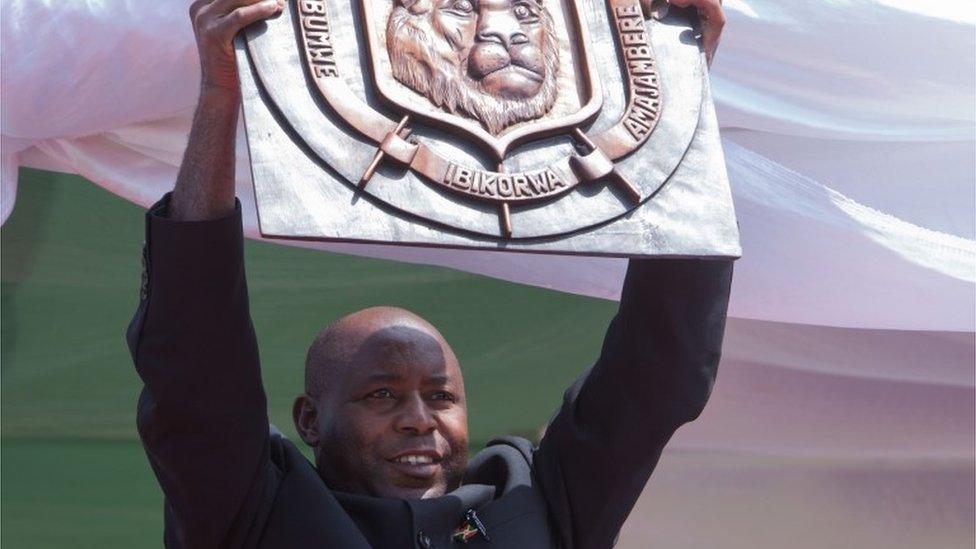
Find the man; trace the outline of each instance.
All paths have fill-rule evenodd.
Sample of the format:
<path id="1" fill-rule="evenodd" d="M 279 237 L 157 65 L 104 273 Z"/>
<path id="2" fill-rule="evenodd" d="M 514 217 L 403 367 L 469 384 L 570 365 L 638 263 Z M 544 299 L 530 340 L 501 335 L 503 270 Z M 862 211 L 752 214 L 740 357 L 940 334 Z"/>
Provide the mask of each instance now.
<path id="1" fill-rule="evenodd" d="M 500 438 L 468 462 L 465 393 L 458 359 L 434 327 L 412 313 L 387 306 L 367 309 L 338 320 L 320 333 L 307 352 L 305 390 L 292 409 L 298 433 L 315 451 L 313 467 L 290 441 L 269 430 L 255 336 L 249 315 L 243 262 L 240 208 L 234 196 L 234 138 L 240 99 L 231 39 L 244 26 L 278 12 L 278 3 L 249 0 L 198 1 L 191 8 L 203 69 L 201 98 L 175 189 L 147 213 L 145 271 L 139 307 L 126 336 L 144 388 L 138 403 L 138 426 L 148 457 L 165 495 L 166 544 L 175 547 L 381 547 L 445 547 L 462 544 L 525 548 L 546 547 L 610 547 L 675 429 L 699 415 L 711 389 L 719 357 L 731 276 L 730 261 L 631 260 L 617 317 L 612 321 L 598 362 L 567 391 L 564 402 L 536 449 L 526 439 Z M 721 10 L 715 0 L 686 0 L 705 12 L 710 21 L 721 21 Z M 702 42 L 717 44 L 716 24 Z"/>

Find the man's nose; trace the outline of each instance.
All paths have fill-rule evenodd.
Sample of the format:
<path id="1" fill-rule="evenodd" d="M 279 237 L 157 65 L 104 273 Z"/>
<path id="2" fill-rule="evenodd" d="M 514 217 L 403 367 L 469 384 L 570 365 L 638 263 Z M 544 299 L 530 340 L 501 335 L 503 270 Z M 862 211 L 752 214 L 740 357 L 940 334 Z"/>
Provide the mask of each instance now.
<path id="1" fill-rule="evenodd" d="M 420 395 L 414 395 L 403 401 L 401 411 L 397 418 L 396 429 L 401 432 L 420 435 L 430 433 L 436 429 L 436 421 L 434 416 L 424 400 Z"/>
<path id="2" fill-rule="evenodd" d="M 478 42 L 496 43 L 508 48 L 512 46 L 528 42 L 528 37 L 522 30 L 517 19 L 507 10 L 483 10 L 479 15 L 476 38 Z"/>

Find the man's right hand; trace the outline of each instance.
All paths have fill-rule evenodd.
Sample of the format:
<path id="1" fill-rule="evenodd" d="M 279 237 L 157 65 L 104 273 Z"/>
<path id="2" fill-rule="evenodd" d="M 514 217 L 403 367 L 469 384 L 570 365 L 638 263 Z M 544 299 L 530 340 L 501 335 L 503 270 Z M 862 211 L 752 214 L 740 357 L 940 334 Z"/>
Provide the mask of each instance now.
<path id="1" fill-rule="evenodd" d="M 272 16 L 280 12 L 284 6 L 284 0 L 196 0 L 189 9 L 198 48 L 201 66 L 201 84 L 204 92 L 216 92 L 237 95 L 239 91 L 237 71 L 233 43 L 234 36 L 247 25 Z"/>

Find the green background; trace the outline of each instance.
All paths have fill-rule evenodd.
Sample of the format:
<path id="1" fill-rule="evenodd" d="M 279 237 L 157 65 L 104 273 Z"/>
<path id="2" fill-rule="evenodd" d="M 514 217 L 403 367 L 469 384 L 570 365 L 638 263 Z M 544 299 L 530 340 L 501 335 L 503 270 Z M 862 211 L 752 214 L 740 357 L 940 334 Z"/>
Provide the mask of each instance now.
<path id="1" fill-rule="evenodd" d="M 159 547 L 162 535 L 162 498 L 138 441 L 134 426 L 135 403 L 140 385 L 124 344 L 123 332 L 138 302 L 144 222 L 141 209 L 76 176 L 22 169 L 15 212 L 0 231 L 0 293 L 0 438 L 0 543 L 5 547 Z M 301 387 L 304 352 L 317 330 L 335 317 L 370 305 L 393 304 L 415 311 L 440 328 L 461 359 L 466 378 L 473 452 L 495 435 L 518 434 L 532 438 L 560 401 L 562 391 L 596 356 L 606 326 L 615 309 L 614 303 L 511 284 L 442 268 L 409 265 L 248 241 L 246 249 L 252 316 L 257 329 L 271 421 L 293 439 L 290 403 Z"/>

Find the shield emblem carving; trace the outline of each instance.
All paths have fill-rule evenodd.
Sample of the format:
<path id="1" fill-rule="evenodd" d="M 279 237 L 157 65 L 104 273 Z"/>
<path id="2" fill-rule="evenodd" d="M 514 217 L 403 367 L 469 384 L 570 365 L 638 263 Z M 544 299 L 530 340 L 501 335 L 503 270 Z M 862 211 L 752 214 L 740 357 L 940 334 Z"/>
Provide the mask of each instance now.
<path id="1" fill-rule="evenodd" d="M 501 161 L 510 148 L 522 142 L 590 122 L 600 110 L 603 96 L 594 64 L 588 30 L 576 0 L 361 0 L 363 27 L 368 45 L 371 76 L 381 99 L 394 108 L 452 132 L 464 134 Z"/>

